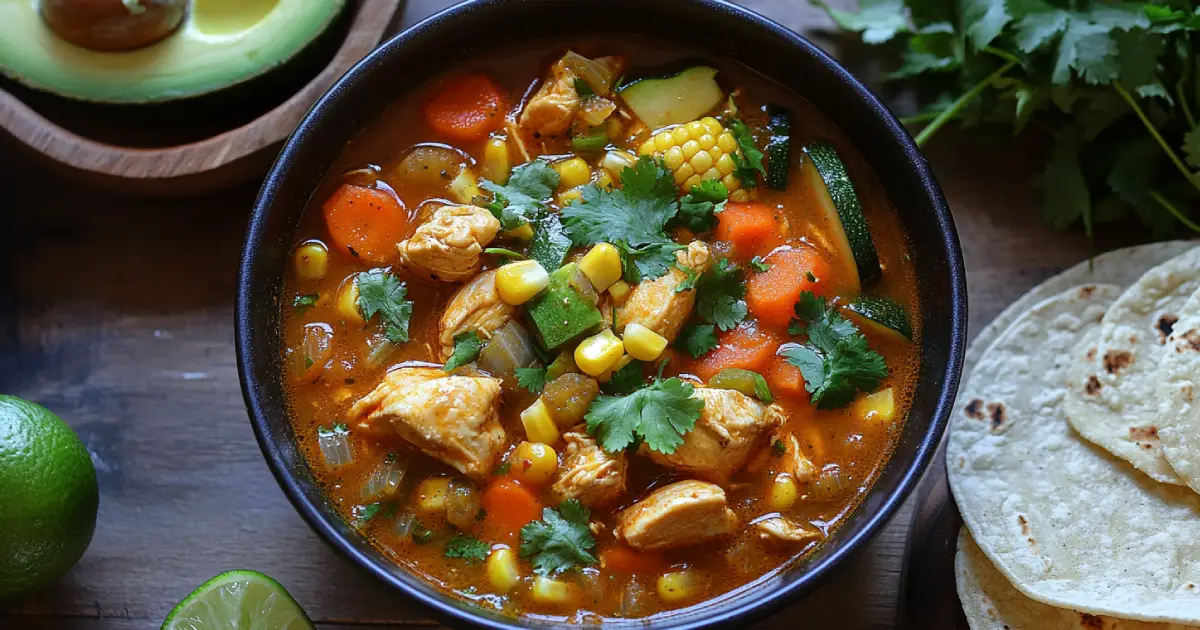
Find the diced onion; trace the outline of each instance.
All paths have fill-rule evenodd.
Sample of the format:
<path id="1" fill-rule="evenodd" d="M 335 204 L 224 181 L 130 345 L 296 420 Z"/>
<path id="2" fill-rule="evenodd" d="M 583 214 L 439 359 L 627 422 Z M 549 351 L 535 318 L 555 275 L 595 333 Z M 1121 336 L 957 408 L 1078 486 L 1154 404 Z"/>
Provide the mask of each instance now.
<path id="1" fill-rule="evenodd" d="M 374 367 L 381 367 L 388 361 L 392 354 L 400 345 L 389 340 L 385 337 L 380 336 L 379 338 L 368 342 L 370 349 L 367 359 L 368 364 Z"/>
<path id="2" fill-rule="evenodd" d="M 414 514 L 410 512 L 405 512 L 398 517 L 393 528 L 394 533 L 401 537 L 406 537 L 410 535 L 416 522 L 416 518 Z"/>
<path id="3" fill-rule="evenodd" d="M 331 428 L 318 427 L 318 444 L 327 467 L 332 469 L 352 463 L 353 455 L 349 442 L 349 429 L 344 425 L 335 425 Z"/>
<path id="4" fill-rule="evenodd" d="M 362 487 L 361 494 L 364 502 L 371 503 L 390 499 L 394 497 L 402 482 L 408 467 L 408 459 L 393 454 L 389 456 L 375 468 Z"/>
<path id="5" fill-rule="evenodd" d="M 480 513 L 481 505 L 480 493 L 473 483 L 463 480 L 455 479 L 450 482 L 450 491 L 446 501 L 446 518 L 448 522 L 462 530 L 468 530 L 474 525 Z"/>
<path id="6" fill-rule="evenodd" d="M 647 612 L 651 596 L 648 590 L 635 578 L 628 582 L 622 591 L 619 613 L 623 617 L 641 617 Z"/>
<path id="7" fill-rule="evenodd" d="M 299 373 L 304 374 L 312 370 L 318 371 L 323 369 L 332 355 L 332 348 L 333 330 L 329 325 L 322 323 L 312 323 L 305 325 L 299 355 Z"/>
<path id="8" fill-rule="evenodd" d="M 840 500 L 852 486 L 847 474 L 836 464 L 827 464 L 810 486 L 810 495 L 815 501 L 827 502 Z"/>
<path id="9" fill-rule="evenodd" d="M 597 126 L 603 123 L 616 109 L 616 104 L 607 98 L 599 97 L 595 97 L 586 100 L 581 106 L 578 113 L 578 118 L 588 125 L 593 126 Z"/>
<path id="10" fill-rule="evenodd" d="M 495 332 L 490 340 L 480 353 L 477 362 L 478 366 L 493 375 L 503 378 L 512 378 L 517 368 L 531 367 L 537 360 L 533 339 L 523 325 L 513 319 Z"/>
<path id="11" fill-rule="evenodd" d="M 595 305 L 599 303 L 599 296 L 593 284 L 582 271 L 577 268 L 575 272 L 568 281 L 569 285 L 575 288 L 579 293 L 583 297 Z"/>
<path id="12" fill-rule="evenodd" d="M 596 60 L 591 59 L 569 50 L 562 59 L 564 66 L 572 71 L 575 75 L 584 80 L 597 95 L 606 95 L 610 90 L 613 79 L 614 69 Z"/>

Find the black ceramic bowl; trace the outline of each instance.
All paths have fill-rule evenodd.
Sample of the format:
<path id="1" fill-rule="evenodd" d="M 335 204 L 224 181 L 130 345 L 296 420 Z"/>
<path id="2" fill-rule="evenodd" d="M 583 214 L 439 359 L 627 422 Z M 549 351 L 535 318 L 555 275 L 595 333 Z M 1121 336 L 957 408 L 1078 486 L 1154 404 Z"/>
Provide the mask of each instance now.
<path id="1" fill-rule="evenodd" d="M 872 538 L 898 509 L 931 459 L 948 420 L 960 376 L 966 325 L 966 288 L 959 244 L 947 205 L 925 161 L 900 123 L 870 91 L 826 54 L 800 36 L 760 16 L 718 0 L 478 0 L 456 6 L 403 32 L 363 60 L 316 103 L 286 144 L 264 184 L 252 213 L 241 264 L 236 315 L 238 356 L 242 387 L 254 430 L 274 475 L 298 511 L 321 536 L 368 572 L 452 622 L 492 628 L 549 624 L 505 618 L 446 596 L 385 558 L 336 513 L 315 481 L 294 440 L 282 378 L 283 362 L 280 326 L 282 280 L 302 211 L 341 147 L 390 103 L 457 61 L 487 52 L 490 46 L 506 46 L 547 36 L 600 35 L 619 27 L 621 34 L 644 34 L 733 59 L 796 91 L 829 116 L 867 159 L 902 218 L 912 241 L 922 306 L 923 358 L 916 395 L 896 451 L 864 501 L 822 548 L 786 570 L 734 592 L 657 619 L 656 628 L 691 628 L 749 622 L 811 591 Z M 596 15 L 631 16 L 615 22 L 587 18 Z"/>

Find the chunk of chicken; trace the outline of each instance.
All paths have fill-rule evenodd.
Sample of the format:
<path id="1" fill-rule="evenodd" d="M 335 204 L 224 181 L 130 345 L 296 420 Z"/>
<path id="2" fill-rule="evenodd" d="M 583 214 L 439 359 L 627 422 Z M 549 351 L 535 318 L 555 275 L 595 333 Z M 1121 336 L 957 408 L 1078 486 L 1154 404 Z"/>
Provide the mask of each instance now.
<path id="1" fill-rule="evenodd" d="M 695 289 L 676 291 L 677 287 L 690 277 L 681 268 L 685 268 L 698 275 L 704 273 L 712 263 L 708 245 L 700 241 L 694 241 L 685 249 L 676 253 L 677 266 L 672 266 L 666 274 L 656 279 L 641 282 L 632 291 L 623 305 L 618 308 L 616 318 L 621 330 L 628 324 L 636 322 L 663 336 L 670 342 L 674 340 L 691 313 L 695 303 Z"/>
<path id="2" fill-rule="evenodd" d="M 590 507 L 602 506 L 619 498 L 626 491 L 627 465 L 625 453 L 608 454 L 600 448 L 595 439 L 588 435 L 582 424 L 562 435 L 566 445 L 557 478 L 551 488 L 558 502 L 573 498 Z"/>
<path id="3" fill-rule="evenodd" d="M 765 540 L 787 543 L 798 542 L 820 538 L 822 534 L 817 530 L 800 525 L 782 516 L 775 516 L 755 522 L 753 526 L 756 532 Z"/>
<path id="4" fill-rule="evenodd" d="M 500 222 L 486 209 L 471 205 L 455 205 L 442 207 L 434 212 L 430 220 L 419 226 L 411 237 L 398 244 L 402 264 L 414 273 L 431 279 L 452 282 L 464 280 L 476 274 L 481 269 L 481 251 L 494 239 L 500 229 Z"/>
<path id="5" fill-rule="evenodd" d="M 399 435 L 425 453 L 477 480 L 487 480 L 493 469 L 493 465 L 507 444 L 507 436 L 499 420 L 500 396 L 500 380 L 492 378 L 451 375 L 437 368 L 402 368 L 390 371 L 375 389 L 352 405 L 348 413 L 348 421 L 368 426 L 390 423 Z"/>
<path id="6" fill-rule="evenodd" d="M 756 473 L 770 471 L 777 473 L 788 473 L 799 483 L 804 483 L 810 481 L 816 473 L 816 467 L 804 454 L 799 447 L 799 441 L 795 434 L 782 428 L 775 431 L 763 446 L 759 448 L 758 452 L 747 466 L 747 470 Z"/>
<path id="7" fill-rule="evenodd" d="M 509 322 L 516 312 L 516 308 L 501 301 L 496 286 L 497 270 L 491 270 L 478 275 L 472 280 L 458 289 L 452 296 L 439 322 L 440 357 L 444 362 L 453 354 L 455 336 L 471 331 L 478 331 L 486 338 Z"/>
<path id="8" fill-rule="evenodd" d="M 735 530 L 738 520 L 733 511 L 727 508 L 725 491 L 716 485 L 694 480 L 685 480 L 658 489 L 619 514 L 615 535 L 625 540 L 631 547 L 641 550 L 658 550 L 702 543 L 724 536 Z"/>
<path id="9" fill-rule="evenodd" d="M 580 107 L 582 100 L 576 88 L 576 81 L 579 77 L 568 62 L 574 54 L 570 52 L 552 66 L 550 74 L 539 89 L 527 103 L 519 118 L 519 124 L 522 130 L 544 136 L 558 135 L 567 131 Z M 606 69 L 610 82 L 620 70 L 624 60 L 614 57 L 604 57 L 593 60 Z"/>
<path id="10" fill-rule="evenodd" d="M 775 404 L 765 405 L 735 390 L 707 388 L 696 388 L 692 396 L 704 400 L 704 406 L 693 430 L 684 436 L 683 443 L 671 454 L 658 453 L 643 445 L 639 451 L 661 465 L 676 469 L 698 478 L 718 483 L 726 483 L 732 475 L 744 466 L 749 456 L 769 431 L 783 425 L 786 419 L 783 409 Z"/>

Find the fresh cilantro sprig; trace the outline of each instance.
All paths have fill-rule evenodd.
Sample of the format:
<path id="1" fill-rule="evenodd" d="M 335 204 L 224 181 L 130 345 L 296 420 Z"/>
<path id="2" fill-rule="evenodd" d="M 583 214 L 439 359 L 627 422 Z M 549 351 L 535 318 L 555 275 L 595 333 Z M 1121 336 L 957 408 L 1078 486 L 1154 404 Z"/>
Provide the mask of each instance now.
<path id="1" fill-rule="evenodd" d="M 726 258 L 721 258 L 696 280 L 696 314 L 703 322 L 715 325 L 723 331 L 732 329 L 747 317 L 747 306 L 745 302 L 746 286 L 739 267 Z"/>
<path id="2" fill-rule="evenodd" d="M 520 557 L 531 559 L 535 572 L 544 575 L 553 575 L 576 566 L 596 564 L 598 559 L 590 552 L 596 544 L 588 525 L 591 512 L 576 499 L 567 499 L 557 509 L 544 507 L 541 520 L 529 523 L 520 529 Z"/>
<path id="3" fill-rule="evenodd" d="M 561 208 L 560 217 L 567 234 L 575 246 L 583 247 L 605 242 L 615 245 L 622 253 L 626 279 L 634 283 L 659 277 L 666 273 L 675 260 L 674 253 L 683 247 L 672 240 L 665 229 L 679 211 L 678 192 L 671 173 L 658 162 L 647 156 L 641 156 L 633 167 L 626 167 L 621 174 L 622 188 L 606 190 L 592 183 L 583 188 L 581 201 Z"/>
<path id="4" fill-rule="evenodd" d="M 765 260 L 760 256 L 754 256 L 750 262 L 750 266 L 758 273 L 764 273 L 770 270 L 771 265 L 765 262 Z"/>
<path id="5" fill-rule="evenodd" d="M 719 342 L 714 325 L 692 323 L 684 328 L 677 342 L 694 358 L 700 358 L 718 346 Z"/>
<path id="6" fill-rule="evenodd" d="M 652 450 L 666 454 L 673 453 L 683 441 L 683 437 L 694 428 L 704 406 L 703 400 L 693 397 L 694 387 L 678 378 L 673 377 L 668 379 L 658 379 L 651 385 L 625 396 L 599 395 L 593 400 L 585 417 L 588 433 L 595 437 L 606 452 L 621 452 L 640 439 Z"/>
<path id="7" fill-rule="evenodd" d="M 606 394 L 615 395 L 623 395 L 632 393 L 645 385 L 643 362 L 637 360 L 633 360 L 613 374 L 608 383 L 603 384 L 601 388 Z"/>
<path id="8" fill-rule="evenodd" d="M 454 346 L 452 356 L 448 359 L 443 368 L 444 372 L 451 372 L 458 368 L 475 361 L 478 357 L 484 345 L 484 340 L 477 331 L 472 330 L 454 336 Z"/>
<path id="9" fill-rule="evenodd" d="M 946 124 L 956 122 L 980 134 L 1012 136 L 1036 126 L 1055 133 L 1055 145 L 1033 183 L 1041 192 L 1044 221 L 1058 230 L 1081 225 L 1090 237 L 1098 224 L 1137 217 L 1154 239 L 1169 238 L 1187 229 L 1200 231 L 1193 217 L 1200 198 L 1200 125 L 1200 92 L 1196 61 L 1200 48 L 1195 36 L 1200 27 L 1196 4 L 1046 0 L 860 0 L 858 12 L 847 12 L 810 0 L 825 9 L 839 27 L 858 34 L 868 44 L 883 44 L 900 53 L 890 78 L 910 83 L 904 93 L 919 96 L 922 110 L 904 121 L 921 129 L 915 141 L 923 146 Z"/>
<path id="10" fill-rule="evenodd" d="M 365 320 L 369 321 L 377 315 L 384 329 L 385 338 L 394 343 L 405 343 L 409 341 L 409 324 L 413 310 L 413 302 L 406 299 L 407 287 L 393 275 L 384 269 L 373 269 L 357 274 L 356 278 L 359 295 L 357 304 Z"/>
<path id="11" fill-rule="evenodd" d="M 766 176 L 766 170 L 763 162 L 764 154 L 758 147 L 753 135 L 748 126 L 742 121 L 738 119 L 732 119 L 729 123 L 728 128 L 738 145 L 740 152 L 731 155 L 735 165 L 734 174 L 741 182 L 744 188 L 751 188 L 757 186 L 757 179 L 758 175 Z"/>
<path id="12" fill-rule="evenodd" d="M 701 185 L 692 187 L 689 193 L 683 196 L 680 202 L 676 223 L 696 234 L 701 234 L 711 230 L 717 226 L 718 220 L 717 215 L 722 212 L 729 196 L 729 192 L 726 186 L 718 180 L 714 179 L 701 180 Z"/>
<path id="13" fill-rule="evenodd" d="M 310 308 L 316 305 L 320 295 L 316 293 L 310 294 L 299 294 L 294 297 L 292 305 L 299 314 Z"/>
<path id="14" fill-rule="evenodd" d="M 508 230 L 517 228 L 542 216 L 546 209 L 546 203 L 553 194 L 559 183 L 560 175 L 545 160 L 536 159 L 518 166 L 513 169 L 507 184 L 502 185 L 488 180 L 482 181 L 480 185 L 493 194 L 493 200 L 486 206 L 500 222 L 502 229 Z"/>
<path id="15" fill-rule="evenodd" d="M 532 368 L 516 368 L 515 373 L 515 377 L 518 385 L 533 394 L 539 394 L 543 391 L 547 378 L 547 368 L 543 367 L 534 367 Z"/>
<path id="16" fill-rule="evenodd" d="M 460 533 L 452 536 L 445 544 L 444 553 L 445 557 L 463 559 L 472 562 L 480 562 L 486 559 L 490 550 L 490 545 L 469 535 Z"/>
<path id="17" fill-rule="evenodd" d="M 819 409 L 833 409 L 849 405 L 860 391 L 867 393 L 874 391 L 887 375 L 887 368 L 883 357 L 869 348 L 866 339 L 856 327 L 823 298 L 818 298 L 810 291 L 803 291 L 794 309 L 799 321 L 793 321 L 788 333 L 808 337 L 802 344 L 785 349 L 782 354 L 788 362 L 800 368 L 807 391 L 812 395 L 812 403 Z"/>

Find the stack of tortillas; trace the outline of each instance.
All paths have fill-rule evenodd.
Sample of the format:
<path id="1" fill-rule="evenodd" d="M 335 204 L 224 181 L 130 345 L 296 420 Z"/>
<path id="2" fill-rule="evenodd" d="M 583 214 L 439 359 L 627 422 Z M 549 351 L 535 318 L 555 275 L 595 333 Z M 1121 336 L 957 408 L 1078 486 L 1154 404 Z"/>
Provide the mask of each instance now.
<path id="1" fill-rule="evenodd" d="M 972 629 L 1131 629 L 1200 628 L 1200 403 L 1200 246 L 1174 241 L 1107 253 L 1048 280 L 1005 310 L 974 342 L 967 353 L 967 373 L 951 420 L 946 461 L 951 489 L 966 525 L 960 536 L 956 566 L 959 595 Z"/>

